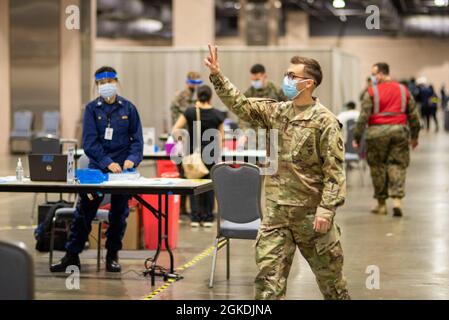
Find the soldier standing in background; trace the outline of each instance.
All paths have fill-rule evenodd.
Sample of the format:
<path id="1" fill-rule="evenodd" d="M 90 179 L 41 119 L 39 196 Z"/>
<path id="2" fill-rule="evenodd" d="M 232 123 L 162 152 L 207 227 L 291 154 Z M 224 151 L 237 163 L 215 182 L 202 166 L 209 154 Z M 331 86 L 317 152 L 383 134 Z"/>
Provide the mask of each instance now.
<path id="1" fill-rule="evenodd" d="M 197 99 L 195 93 L 196 88 L 203 83 L 203 82 L 199 73 L 194 71 L 191 71 L 187 73 L 186 87 L 183 91 L 177 92 L 173 101 L 170 108 L 171 111 L 172 125 L 174 125 L 180 116 L 184 113 L 187 108 L 191 106 L 195 106 L 196 101 Z"/>
<path id="2" fill-rule="evenodd" d="M 244 95 L 249 98 L 261 98 L 272 99 L 279 102 L 288 100 L 281 89 L 276 86 L 273 82 L 269 81 L 267 76 L 265 67 L 261 64 L 256 64 L 251 67 L 250 72 L 251 86 L 245 91 Z M 250 128 L 249 123 L 241 120 L 239 124 L 241 129 L 246 129 Z"/>
<path id="3" fill-rule="evenodd" d="M 368 77 L 366 81 L 366 85 L 364 89 L 361 92 L 359 98 L 360 101 L 362 101 L 365 94 L 372 85 L 372 81 L 371 77 Z"/>
<path id="4" fill-rule="evenodd" d="M 276 101 L 286 101 L 288 100 L 280 88 L 279 88 L 272 82 L 268 80 L 265 68 L 262 64 L 256 64 L 250 69 L 251 77 L 251 87 L 243 94 L 247 97 L 262 98 L 267 98 L 272 99 Z"/>
<path id="5" fill-rule="evenodd" d="M 297 246 L 315 274 L 320 289 L 325 299 L 350 299 L 342 271 L 343 263 L 343 253 L 340 241 L 340 230 L 334 222 L 335 210 L 344 203 L 345 197 L 344 146 L 340 124 L 334 115 L 315 98 L 311 95 L 322 80 L 322 72 L 319 63 L 315 60 L 296 56 L 291 59 L 291 64 L 284 78 L 283 91 L 291 101 L 279 102 L 269 99 L 251 99 L 242 94 L 220 71 L 217 47 L 209 46 L 210 54 L 205 63 L 211 72 L 210 79 L 223 103 L 240 118 L 250 123 L 255 128 L 274 129 L 279 131 L 278 171 L 274 175 L 266 177 L 265 192 L 267 203 L 256 243 L 256 260 L 259 270 L 255 281 L 256 299 L 280 299 L 285 297 L 288 276 Z"/>
<path id="6" fill-rule="evenodd" d="M 377 63 L 372 68 L 372 86 L 364 95 L 362 102 L 362 109 L 354 133 L 354 147 L 358 148 L 365 128 L 368 124 L 366 139 L 367 149 L 367 161 L 370 168 L 374 190 L 374 197 L 379 203 L 372 209 L 372 213 L 381 214 L 387 214 L 386 200 L 391 197 L 393 201 L 394 216 L 399 217 L 403 215 L 401 204 L 401 200 L 405 195 L 405 186 L 406 170 L 410 161 L 410 152 L 409 143 L 414 150 L 418 144 L 418 138 L 420 129 L 419 116 L 414 99 L 405 86 L 391 80 L 389 76 L 389 66 L 385 63 Z"/>

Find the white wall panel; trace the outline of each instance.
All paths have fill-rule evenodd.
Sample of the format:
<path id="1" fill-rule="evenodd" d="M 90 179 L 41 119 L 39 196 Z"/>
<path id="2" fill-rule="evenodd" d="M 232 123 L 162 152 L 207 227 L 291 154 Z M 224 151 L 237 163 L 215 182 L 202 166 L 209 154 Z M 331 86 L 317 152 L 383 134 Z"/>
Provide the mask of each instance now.
<path id="1" fill-rule="evenodd" d="M 96 53 L 96 66 L 109 65 L 117 69 L 122 85 L 122 94 L 135 103 L 139 110 L 144 125 L 157 127 L 158 134 L 171 127 L 169 107 L 175 92 L 183 88 L 186 75 L 189 70 L 198 70 L 209 85 L 207 69 L 203 65 L 203 60 L 207 53 L 206 48 L 176 49 L 172 48 L 118 47 L 119 48 L 98 49 Z M 358 60 L 346 53 L 330 48 L 313 49 L 293 48 L 241 47 L 243 48 L 220 48 L 219 54 L 222 71 L 242 91 L 246 90 L 249 85 L 249 69 L 255 63 L 261 63 L 265 65 L 270 80 L 279 85 L 293 55 L 299 55 L 318 59 L 323 69 L 324 77 L 323 82 L 316 94 L 324 105 L 337 113 L 347 99 L 355 99 L 360 89 L 359 68 Z M 215 96 L 214 102 L 217 107 L 223 107 Z"/>

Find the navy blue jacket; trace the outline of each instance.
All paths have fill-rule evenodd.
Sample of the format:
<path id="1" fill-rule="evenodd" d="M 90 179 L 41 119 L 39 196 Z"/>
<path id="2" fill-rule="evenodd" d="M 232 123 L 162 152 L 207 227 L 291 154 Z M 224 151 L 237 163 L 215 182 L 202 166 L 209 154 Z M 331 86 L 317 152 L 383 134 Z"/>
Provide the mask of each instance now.
<path id="1" fill-rule="evenodd" d="M 129 101 L 118 95 L 115 103 L 110 105 L 105 102 L 103 98 L 98 98 L 89 103 L 85 108 L 83 124 L 83 146 L 85 153 L 90 159 L 89 167 L 106 171 L 108 166 L 114 161 L 123 167 L 125 160 L 131 160 L 137 167 L 142 160 L 143 156 L 143 139 L 142 128 L 139 115 L 135 106 Z M 113 132 L 112 140 L 105 140 L 105 132 L 109 122 Z"/>

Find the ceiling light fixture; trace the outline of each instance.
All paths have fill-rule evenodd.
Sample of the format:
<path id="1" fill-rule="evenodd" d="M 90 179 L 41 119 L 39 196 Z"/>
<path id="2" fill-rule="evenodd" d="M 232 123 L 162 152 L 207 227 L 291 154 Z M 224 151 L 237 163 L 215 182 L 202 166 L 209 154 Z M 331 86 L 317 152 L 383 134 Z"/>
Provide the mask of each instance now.
<path id="1" fill-rule="evenodd" d="M 343 0 L 334 0 L 333 2 L 333 6 L 338 9 L 344 8 L 345 6 L 345 1 Z"/>
<path id="2" fill-rule="evenodd" d="M 435 6 L 441 7 L 448 6 L 448 2 L 449 2 L 448 0 L 435 0 L 434 2 Z"/>

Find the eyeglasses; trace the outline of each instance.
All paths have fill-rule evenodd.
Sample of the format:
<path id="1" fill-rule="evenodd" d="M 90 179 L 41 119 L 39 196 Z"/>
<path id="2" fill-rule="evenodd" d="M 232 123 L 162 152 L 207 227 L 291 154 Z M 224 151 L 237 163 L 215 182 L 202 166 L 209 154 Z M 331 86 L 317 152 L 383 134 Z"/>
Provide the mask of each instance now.
<path id="1" fill-rule="evenodd" d="M 310 80 L 314 80 L 312 79 L 307 77 L 299 76 L 292 72 L 285 72 L 284 75 L 286 77 L 290 80 L 301 79 Z"/>

